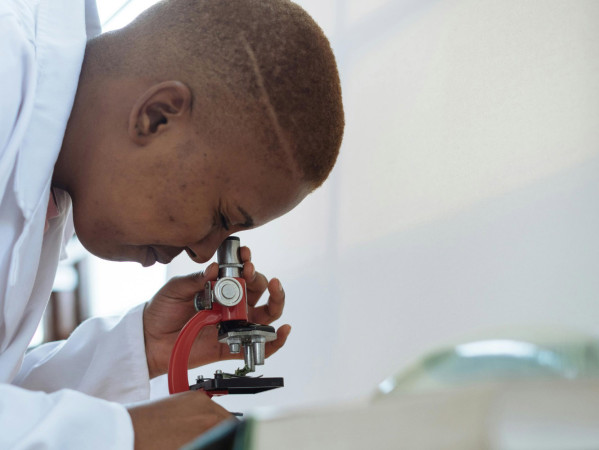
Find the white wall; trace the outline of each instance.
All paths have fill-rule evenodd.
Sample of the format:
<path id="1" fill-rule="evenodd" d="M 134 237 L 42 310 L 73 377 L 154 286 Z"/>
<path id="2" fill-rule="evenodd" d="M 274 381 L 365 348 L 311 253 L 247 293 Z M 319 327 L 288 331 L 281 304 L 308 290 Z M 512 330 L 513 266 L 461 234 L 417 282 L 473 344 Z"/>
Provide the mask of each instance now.
<path id="1" fill-rule="evenodd" d="M 264 365 L 264 376 L 285 376 L 286 388 L 254 396 L 219 399 L 229 409 L 244 411 L 259 406 L 295 407 L 350 399 L 371 394 L 377 383 L 431 347 L 473 336 L 490 336 L 497 330 L 558 326 L 584 331 L 596 331 L 599 314 L 599 53 L 599 1 L 505 1 L 313 0 L 299 2 L 317 18 L 335 45 L 343 82 L 347 127 L 340 160 L 329 181 L 290 214 L 262 228 L 240 234 L 243 243 L 251 246 L 258 270 L 282 280 L 288 301 L 284 321 L 294 325 L 288 345 Z M 169 266 L 170 275 L 198 270 L 180 258 Z M 217 367 L 232 371 L 237 365 L 230 362 L 199 371 L 207 376 Z"/>

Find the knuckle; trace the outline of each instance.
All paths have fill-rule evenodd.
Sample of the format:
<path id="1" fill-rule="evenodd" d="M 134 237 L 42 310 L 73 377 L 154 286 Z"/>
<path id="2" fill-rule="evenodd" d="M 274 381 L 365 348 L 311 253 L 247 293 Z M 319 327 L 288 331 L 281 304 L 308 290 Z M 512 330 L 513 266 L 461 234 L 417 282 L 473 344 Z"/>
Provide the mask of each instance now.
<path id="1" fill-rule="evenodd" d="M 165 285 L 170 285 L 178 283 L 183 277 L 181 276 L 173 276 L 167 281 Z"/>
<path id="2" fill-rule="evenodd" d="M 200 271 L 193 273 L 189 276 L 192 281 L 197 282 L 203 282 L 205 277 L 204 278 L 204 273 L 203 271 Z"/>

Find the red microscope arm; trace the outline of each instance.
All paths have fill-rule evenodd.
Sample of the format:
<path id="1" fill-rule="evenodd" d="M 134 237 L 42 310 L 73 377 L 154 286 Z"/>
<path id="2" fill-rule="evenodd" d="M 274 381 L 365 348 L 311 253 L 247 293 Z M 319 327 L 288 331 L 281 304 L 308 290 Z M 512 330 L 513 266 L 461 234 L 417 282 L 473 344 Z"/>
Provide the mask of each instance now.
<path id="1" fill-rule="evenodd" d="M 213 309 L 199 312 L 189 320 L 180 333 L 174 345 L 169 364 L 168 375 L 168 380 L 169 390 L 170 394 L 188 391 L 190 388 L 188 380 L 188 369 L 190 352 L 193 344 L 203 327 L 216 324 L 223 321 L 236 320 L 248 321 L 247 308 L 247 304 L 245 292 L 245 280 L 241 278 L 236 279 L 242 284 L 244 293 L 243 297 L 240 303 L 231 307 L 225 307 L 217 303 L 213 303 Z"/>

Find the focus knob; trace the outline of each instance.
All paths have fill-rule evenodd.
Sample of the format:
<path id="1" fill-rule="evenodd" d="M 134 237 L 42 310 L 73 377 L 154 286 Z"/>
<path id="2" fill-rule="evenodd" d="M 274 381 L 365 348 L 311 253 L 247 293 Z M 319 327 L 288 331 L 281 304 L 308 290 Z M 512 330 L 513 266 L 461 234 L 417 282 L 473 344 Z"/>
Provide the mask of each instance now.
<path id="1" fill-rule="evenodd" d="M 229 307 L 236 305 L 241 302 L 243 295 L 243 287 L 236 279 L 227 277 L 219 279 L 214 286 L 214 297 L 219 304 Z"/>

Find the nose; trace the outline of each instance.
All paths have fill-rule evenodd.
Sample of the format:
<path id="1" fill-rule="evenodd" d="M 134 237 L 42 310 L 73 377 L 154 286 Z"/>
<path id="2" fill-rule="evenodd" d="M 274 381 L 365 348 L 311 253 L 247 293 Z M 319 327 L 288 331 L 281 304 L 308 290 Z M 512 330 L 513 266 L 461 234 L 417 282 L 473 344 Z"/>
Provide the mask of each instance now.
<path id="1" fill-rule="evenodd" d="M 221 243 L 227 238 L 229 234 L 214 233 L 208 236 L 197 243 L 188 245 L 185 249 L 191 259 L 199 263 L 204 263 L 209 261 L 213 257 Z"/>

